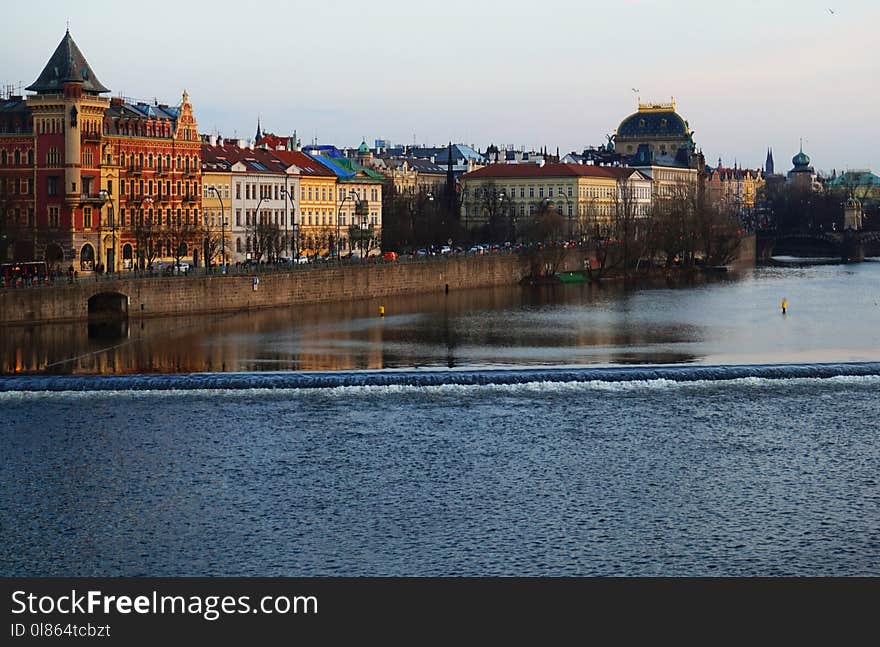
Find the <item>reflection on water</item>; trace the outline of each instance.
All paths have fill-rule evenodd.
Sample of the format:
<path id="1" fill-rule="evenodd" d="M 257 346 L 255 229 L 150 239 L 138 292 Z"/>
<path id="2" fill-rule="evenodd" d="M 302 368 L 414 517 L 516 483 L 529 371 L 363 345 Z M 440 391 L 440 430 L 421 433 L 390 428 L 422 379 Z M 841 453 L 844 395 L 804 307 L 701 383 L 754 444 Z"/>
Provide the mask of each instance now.
<path id="1" fill-rule="evenodd" d="M 671 284 L 664 281 L 627 287 L 617 283 L 498 288 L 286 308 L 258 312 L 179 318 L 143 319 L 134 314 L 123 328 L 97 330 L 84 323 L 0 328 L 0 367 L 4 372 L 121 373 L 310 370 L 344 370 L 424 367 L 465 367 L 699 362 L 722 363 L 774 361 L 870 361 L 880 359 L 878 332 L 880 265 L 865 264 L 788 268 L 764 268 L 738 276 L 724 275 Z M 789 301 L 789 313 L 783 317 L 778 304 L 784 296 Z M 385 306 L 386 317 L 378 317 L 379 305 Z"/>

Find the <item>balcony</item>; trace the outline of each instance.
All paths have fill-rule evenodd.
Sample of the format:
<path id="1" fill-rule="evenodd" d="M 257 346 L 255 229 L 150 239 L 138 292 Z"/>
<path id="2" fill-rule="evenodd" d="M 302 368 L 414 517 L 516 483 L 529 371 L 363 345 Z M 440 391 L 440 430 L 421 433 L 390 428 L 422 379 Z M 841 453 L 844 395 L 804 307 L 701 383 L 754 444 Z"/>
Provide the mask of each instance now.
<path id="1" fill-rule="evenodd" d="M 185 194 L 182 198 L 183 204 L 193 204 L 197 202 L 198 198 L 197 194 Z"/>
<path id="2" fill-rule="evenodd" d="M 132 165 L 125 170 L 128 175 L 138 176 L 142 175 L 143 171 L 142 167 Z"/>
<path id="3" fill-rule="evenodd" d="M 79 205 L 95 205 L 99 207 L 103 206 L 106 201 L 105 197 L 99 194 L 81 194 L 79 200 Z"/>

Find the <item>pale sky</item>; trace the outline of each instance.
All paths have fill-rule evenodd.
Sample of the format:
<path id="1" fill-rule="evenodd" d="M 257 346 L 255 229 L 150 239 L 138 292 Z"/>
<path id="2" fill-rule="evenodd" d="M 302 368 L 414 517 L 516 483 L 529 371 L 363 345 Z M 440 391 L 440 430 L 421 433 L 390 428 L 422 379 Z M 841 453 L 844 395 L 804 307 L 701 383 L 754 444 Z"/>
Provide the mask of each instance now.
<path id="1" fill-rule="evenodd" d="M 188 89 L 202 133 L 218 131 L 225 136 L 253 137 L 259 113 L 265 129 L 284 135 L 296 129 L 302 140 L 346 146 L 383 137 L 393 142 L 441 145 L 451 139 L 484 149 L 489 144 L 558 148 L 564 153 L 602 142 L 642 101 L 668 101 L 672 95 L 709 162 L 762 166 L 768 145 L 773 147 L 778 172 L 787 170 L 801 138 L 817 169 L 880 167 L 880 55 L 876 52 L 880 9 L 879 0 L 728 0 L 719 3 L 702 0 L 447 0 L 428 4 L 413 0 L 236 1 L 150 2 L 30 0 L 4 4 L 0 38 L 0 83 L 27 86 L 35 80 L 62 37 L 69 18 L 71 33 L 101 82 L 115 95 L 174 104 Z"/>

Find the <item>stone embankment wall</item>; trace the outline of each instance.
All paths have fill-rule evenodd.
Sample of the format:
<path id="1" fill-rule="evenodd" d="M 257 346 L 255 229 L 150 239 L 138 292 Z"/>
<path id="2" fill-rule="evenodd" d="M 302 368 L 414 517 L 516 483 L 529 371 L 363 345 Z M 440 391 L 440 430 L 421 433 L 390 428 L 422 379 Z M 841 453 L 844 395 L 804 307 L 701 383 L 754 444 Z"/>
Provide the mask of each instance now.
<path id="1" fill-rule="evenodd" d="M 77 284 L 0 290 L 0 324 L 20 324 L 88 319 L 88 300 L 96 294 L 117 293 L 127 298 L 129 316 L 189 315 L 246 310 L 439 291 L 463 289 L 516 284 L 529 272 L 529 265 L 524 257 L 510 254 L 473 257 L 452 257 L 420 262 L 332 266 L 317 268 L 296 268 L 290 272 L 263 272 L 243 275 L 105 279 L 81 278 Z M 574 252 L 567 257 L 563 271 L 583 269 L 583 252 Z M 255 290 L 254 277 L 259 280 Z"/>

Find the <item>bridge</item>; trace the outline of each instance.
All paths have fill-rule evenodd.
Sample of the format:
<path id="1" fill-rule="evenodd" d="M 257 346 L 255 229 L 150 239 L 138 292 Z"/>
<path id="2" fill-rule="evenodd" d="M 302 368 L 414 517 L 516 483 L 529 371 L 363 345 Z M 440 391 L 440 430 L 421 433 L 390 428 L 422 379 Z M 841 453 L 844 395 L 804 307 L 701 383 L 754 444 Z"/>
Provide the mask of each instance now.
<path id="1" fill-rule="evenodd" d="M 866 231 L 848 230 L 844 232 L 776 231 L 762 231 L 757 234 L 756 255 L 759 261 L 768 261 L 774 255 L 782 254 L 823 256 L 840 258 L 844 262 L 862 262 L 866 255 L 880 255 L 880 231 Z"/>

